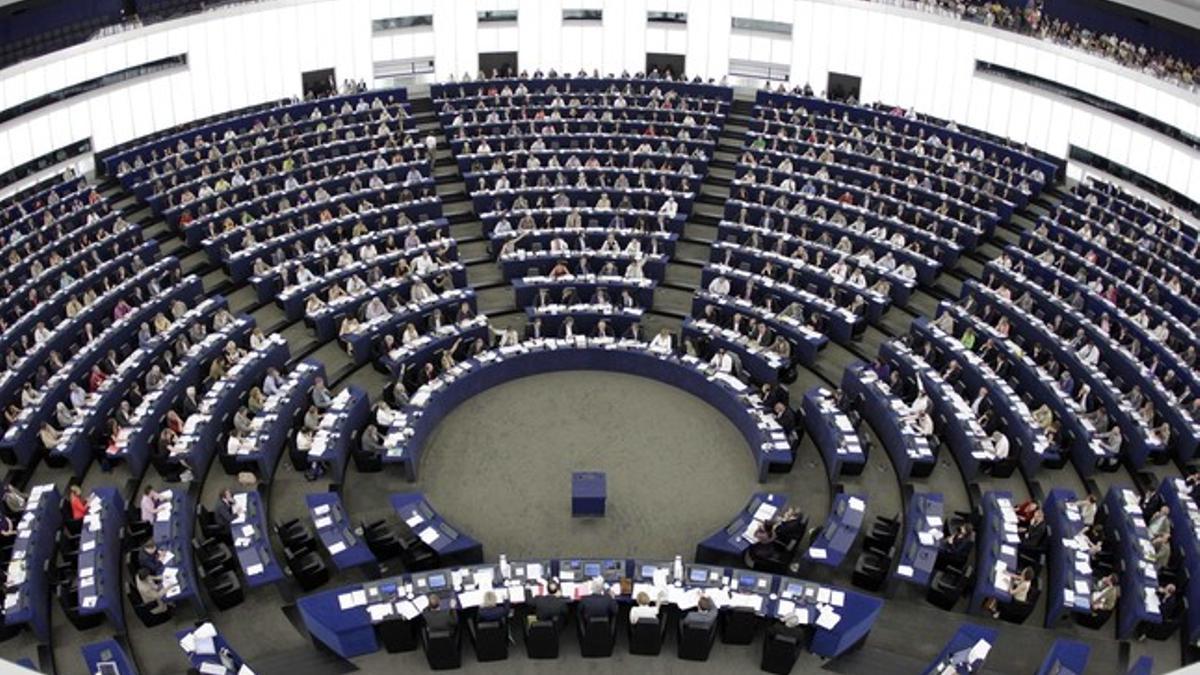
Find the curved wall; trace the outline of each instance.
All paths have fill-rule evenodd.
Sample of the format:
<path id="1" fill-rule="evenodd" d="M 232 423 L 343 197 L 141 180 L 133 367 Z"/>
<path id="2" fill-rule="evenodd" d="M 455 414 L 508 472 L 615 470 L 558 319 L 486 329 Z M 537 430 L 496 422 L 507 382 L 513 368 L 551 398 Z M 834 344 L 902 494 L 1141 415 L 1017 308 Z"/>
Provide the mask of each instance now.
<path id="1" fill-rule="evenodd" d="M 700 0 L 274 0 L 227 8 L 101 39 L 0 71 L 0 107 L 6 108 L 51 91 L 126 67 L 186 51 L 188 69 L 117 86 L 0 125 L 0 172 L 54 148 L 91 136 L 98 151 L 158 130 L 231 109 L 301 93 L 301 72 L 334 67 L 339 80 L 350 77 L 373 83 L 375 63 L 431 56 L 438 81 L 478 70 L 478 52 L 518 52 L 520 68 L 614 72 L 643 70 L 646 51 L 686 55 L 686 72 L 713 78 L 727 74 L 731 59 L 777 64 L 789 68 L 792 82 L 809 81 L 820 91 L 830 70 L 862 77 L 862 100 L 883 100 L 959 121 L 1064 157 L 1071 143 L 1122 164 L 1186 195 L 1200 195 L 1200 156 L 1193 150 L 1140 126 L 1063 98 L 975 74 L 977 58 L 1040 75 L 1149 114 L 1192 134 L 1200 135 L 1200 95 L 1073 50 L 927 13 L 850 0 L 749 0 L 735 3 Z M 373 33 L 372 19 L 432 14 L 434 26 Z M 792 26 L 792 35 L 732 30 L 732 17 L 778 21 Z M 602 22 L 562 22 L 562 9 L 602 9 Z M 647 11 L 687 12 L 687 25 L 646 23 Z M 491 10 L 517 10 L 517 22 L 478 24 L 476 13 Z"/>

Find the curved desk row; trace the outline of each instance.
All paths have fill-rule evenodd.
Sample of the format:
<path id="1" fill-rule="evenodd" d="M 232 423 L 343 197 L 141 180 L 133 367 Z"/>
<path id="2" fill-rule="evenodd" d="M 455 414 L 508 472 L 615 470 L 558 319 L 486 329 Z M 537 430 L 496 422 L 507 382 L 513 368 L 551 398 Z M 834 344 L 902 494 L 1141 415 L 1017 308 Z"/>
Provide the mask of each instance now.
<path id="1" fill-rule="evenodd" d="M 784 510 L 788 501 L 787 495 L 766 492 L 754 493 L 748 504 L 731 521 L 727 526 L 716 532 L 698 544 L 695 553 L 695 560 L 701 564 L 739 566 L 743 564 L 746 551 L 755 543 L 757 533 L 761 527 L 768 523 Z"/>
<path id="2" fill-rule="evenodd" d="M 326 377 L 323 364 L 309 358 L 295 365 L 277 391 L 266 399 L 262 412 L 251 421 L 251 431 L 239 446 L 237 454 L 230 454 L 228 447 L 221 456 L 227 464 L 226 471 L 232 474 L 246 468 L 252 469 L 260 481 L 270 482 L 277 466 L 279 457 L 288 443 L 296 418 L 306 412 L 310 394 L 316 379 Z"/>
<path id="3" fill-rule="evenodd" d="M 822 455 L 829 480 L 835 484 L 844 475 L 858 475 L 863 471 L 867 457 L 866 450 L 849 416 L 838 407 L 833 398 L 832 392 L 823 387 L 815 387 L 804 394 L 801 406 L 804 427 Z"/>
<path id="4" fill-rule="evenodd" d="M 929 586 L 933 577 L 944 530 L 944 499 L 941 493 L 914 493 L 909 499 L 904 520 L 905 530 L 904 539 L 898 556 L 897 565 L 892 577 L 924 587 Z"/>
<path id="5" fill-rule="evenodd" d="M 1047 556 L 1048 580 L 1046 591 L 1047 601 L 1045 627 L 1054 628 L 1064 616 L 1074 613 L 1086 616 L 1091 614 L 1091 601 L 1093 582 L 1089 551 L 1090 543 L 1085 533 L 1086 527 L 1076 502 L 1076 493 L 1064 488 L 1053 488 L 1044 499 L 1043 510 L 1049 531 Z"/>
<path id="6" fill-rule="evenodd" d="M 632 602 L 631 596 L 643 591 L 683 610 L 692 609 L 703 593 L 719 608 L 746 608 L 765 618 L 782 620 L 792 616 L 815 628 L 810 651 L 826 658 L 835 658 L 864 640 L 882 608 L 883 600 L 865 594 L 798 579 L 731 568 L 682 564 L 678 558 L 673 562 L 629 559 L 575 559 L 516 561 L 415 573 L 341 587 L 300 598 L 297 604 L 302 620 L 314 640 L 343 658 L 351 658 L 379 651 L 382 642 L 376 631 L 386 631 L 389 625 L 414 621 L 427 604 L 427 595 L 436 594 L 461 608 L 476 607 L 487 589 L 516 606 L 545 593 L 547 580 L 559 579 L 563 596 L 571 601 L 588 594 L 591 580 L 602 577 L 612 596 L 625 603 Z M 631 580 L 631 595 L 621 595 L 621 580 Z"/>
<path id="7" fill-rule="evenodd" d="M 804 555 L 804 559 L 814 563 L 836 568 L 843 562 L 856 541 L 865 519 L 865 512 L 867 505 L 867 495 L 835 494 L 830 513 L 823 527 L 816 535 Z"/>
<path id="8" fill-rule="evenodd" d="M 377 563 L 376 559 L 364 540 L 355 533 L 353 525 L 337 491 L 336 492 L 310 493 L 305 496 L 307 508 L 318 537 L 334 565 L 339 571 Z"/>
<path id="9" fill-rule="evenodd" d="M 50 599 L 51 579 L 49 568 L 53 563 L 55 548 L 62 519 L 62 497 L 54 484 L 44 484 L 32 488 L 18 524 L 16 536 L 7 565 L 3 611 L 3 625 L 28 627 L 40 644 L 51 644 L 51 608 Z"/>
<path id="10" fill-rule="evenodd" d="M 460 403 L 483 391 L 521 377 L 566 370 L 598 370 L 631 374 L 653 379 L 688 391 L 721 411 L 742 433 L 748 444 L 757 467 L 758 479 L 763 482 L 773 465 L 790 466 L 793 460 L 793 452 L 784 432 L 763 406 L 754 390 L 734 378 L 714 374 L 695 357 L 652 352 L 646 343 L 632 340 L 588 339 L 577 337 L 571 340 L 528 340 L 516 346 L 492 350 L 458 364 L 418 390 L 392 423 L 385 442 L 387 449 L 383 462 L 398 464 L 407 479 L 416 480 L 421 450 L 439 422 Z"/>
<path id="11" fill-rule="evenodd" d="M 437 554 L 439 562 L 446 565 L 465 565 L 483 563 L 483 549 L 482 544 L 451 526 L 432 507 L 421 492 L 415 493 L 397 493 L 390 496 L 391 506 L 401 520 L 420 540 Z"/>
<path id="12" fill-rule="evenodd" d="M 118 490 L 111 487 L 96 487 L 88 500 L 88 510 L 81 527 L 77 574 L 78 584 L 77 597 L 80 615 L 85 616 L 104 614 L 119 633 L 123 633 L 125 629 L 121 580 L 122 548 L 125 520 L 124 502 Z"/>
<path id="13" fill-rule="evenodd" d="M 914 477 L 928 476 L 936 464 L 937 456 L 928 439 L 904 419 L 909 409 L 900 398 L 887 387 L 865 363 L 858 361 L 847 366 L 843 374 L 842 390 L 872 427 L 891 459 L 898 475 L 905 481 Z"/>

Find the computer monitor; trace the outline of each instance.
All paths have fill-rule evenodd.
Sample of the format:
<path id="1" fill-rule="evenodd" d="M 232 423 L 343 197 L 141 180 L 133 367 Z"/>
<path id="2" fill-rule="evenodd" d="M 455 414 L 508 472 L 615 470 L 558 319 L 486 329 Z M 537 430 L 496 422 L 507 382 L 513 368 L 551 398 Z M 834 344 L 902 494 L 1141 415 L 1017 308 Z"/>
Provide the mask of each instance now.
<path id="1" fill-rule="evenodd" d="M 799 583 L 792 582 L 787 585 L 785 592 L 793 596 L 798 596 L 802 594 L 804 590 L 804 585 Z"/>
<path id="2" fill-rule="evenodd" d="M 586 563 L 583 567 L 584 575 L 588 577 L 595 577 L 601 575 L 601 566 L 597 563 Z"/>
<path id="3" fill-rule="evenodd" d="M 743 587 L 752 587 L 756 584 L 757 578 L 753 575 L 748 575 L 744 574 L 739 576 L 739 585 Z"/>
<path id="4" fill-rule="evenodd" d="M 444 574 L 437 574 L 429 576 L 427 580 L 430 588 L 441 587 L 447 585 L 446 579 Z"/>
<path id="5" fill-rule="evenodd" d="M 707 571 L 703 569 L 695 568 L 690 570 L 689 577 L 690 581 L 699 583 L 707 581 L 708 577 Z"/>
<path id="6" fill-rule="evenodd" d="M 657 567 L 653 565 L 643 565 L 641 569 L 641 576 L 644 578 L 652 578 L 657 569 Z"/>

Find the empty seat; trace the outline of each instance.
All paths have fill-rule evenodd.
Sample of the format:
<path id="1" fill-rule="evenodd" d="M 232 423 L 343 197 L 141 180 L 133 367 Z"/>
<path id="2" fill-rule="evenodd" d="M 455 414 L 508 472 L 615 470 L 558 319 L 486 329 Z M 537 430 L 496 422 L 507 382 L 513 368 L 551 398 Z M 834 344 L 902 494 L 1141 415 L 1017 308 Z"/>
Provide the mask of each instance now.
<path id="1" fill-rule="evenodd" d="M 559 655 L 559 631 L 557 625 L 551 620 L 536 620 L 528 623 L 524 634 L 527 657 L 533 659 L 556 659 Z"/>
<path id="2" fill-rule="evenodd" d="M 598 616 L 577 622 L 579 635 L 580 649 L 581 656 L 588 658 L 611 657 L 615 643 L 616 631 L 615 621 Z"/>
<path id="3" fill-rule="evenodd" d="M 721 640 L 727 644 L 749 644 L 753 641 L 759 622 L 759 617 L 753 609 L 745 607 L 735 607 L 721 612 Z"/>
<path id="4" fill-rule="evenodd" d="M 426 657 L 430 668 L 435 670 L 455 669 L 461 667 L 461 645 L 459 633 L 456 629 L 434 631 L 422 630 L 422 641 Z"/>
<path id="5" fill-rule="evenodd" d="M 469 623 L 472 642 L 477 660 L 481 662 L 499 661 L 507 659 L 508 653 L 509 636 L 507 621 L 473 621 Z"/>

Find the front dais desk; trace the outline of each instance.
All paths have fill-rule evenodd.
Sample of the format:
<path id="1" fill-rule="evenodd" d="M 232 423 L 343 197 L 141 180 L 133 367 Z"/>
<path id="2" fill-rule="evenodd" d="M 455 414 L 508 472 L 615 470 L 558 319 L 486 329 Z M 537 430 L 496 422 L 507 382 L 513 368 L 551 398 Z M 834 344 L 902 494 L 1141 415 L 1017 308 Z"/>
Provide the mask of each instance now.
<path id="1" fill-rule="evenodd" d="M 784 620 L 792 616 L 814 630 L 809 650 L 825 658 L 838 657 L 865 639 L 882 608 L 883 599 L 822 584 L 741 569 L 682 563 L 678 558 L 674 562 L 627 559 L 569 559 L 501 562 L 420 572 L 346 586 L 303 597 L 297 602 L 301 617 L 312 638 L 342 657 L 351 658 L 379 651 L 382 637 L 393 629 L 408 630 L 428 604 L 428 596 L 434 593 L 460 610 L 479 606 L 486 591 L 492 591 L 498 599 L 516 607 L 546 592 L 547 581 L 558 579 L 563 597 L 572 602 L 590 593 L 593 580 L 602 579 L 610 596 L 627 604 L 642 591 L 682 610 L 694 609 L 703 594 L 720 609 L 745 608 L 766 619 Z M 622 593 L 623 580 L 629 590 Z"/>
<path id="2" fill-rule="evenodd" d="M 386 438 L 384 464 L 398 464 L 407 480 L 415 480 L 421 452 L 427 439 L 441 420 L 462 402 L 488 389 L 519 378 L 550 372 L 574 370 L 598 370 L 638 375 L 680 388 L 698 397 L 719 410 L 740 430 L 754 456 L 759 482 L 764 481 L 770 470 L 784 470 L 793 462 L 793 451 L 782 429 L 763 405 L 754 389 L 733 377 L 717 373 L 696 357 L 655 351 L 642 341 L 587 338 L 578 336 L 568 339 L 533 339 L 514 346 L 493 349 L 455 365 L 419 389 L 393 419 Z"/>

